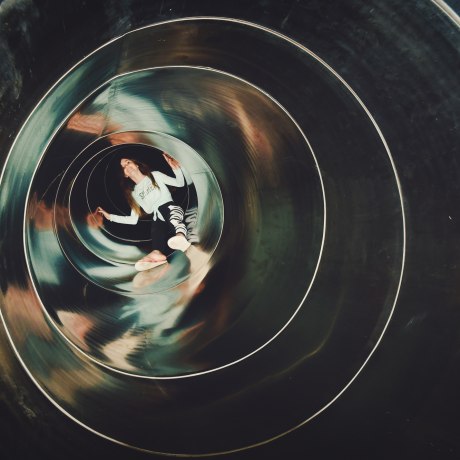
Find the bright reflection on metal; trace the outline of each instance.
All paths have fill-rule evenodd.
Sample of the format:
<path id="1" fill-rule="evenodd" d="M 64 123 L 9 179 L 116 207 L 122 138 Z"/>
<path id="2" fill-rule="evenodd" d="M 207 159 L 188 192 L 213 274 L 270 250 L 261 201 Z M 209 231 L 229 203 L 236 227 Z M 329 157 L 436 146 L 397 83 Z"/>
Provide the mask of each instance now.
<path id="1" fill-rule="evenodd" d="M 295 124 L 275 102 L 247 83 L 222 73 L 196 68 L 166 68 L 119 76 L 82 103 L 50 145 L 35 175 L 30 195 L 41 197 L 40 204 L 30 207 L 30 215 L 36 217 L 35 209 L 42 209 L 47 202 L 54 202 L 54 232 L 62 252 L 63 261 L 53 260 L 53 264 L 70 265 L 91 283 L 94 299 L 90 304 L 87 298 L 88 285 L 83 284 L 81 293 L 69 290 L 66 282 L 56 285 L 52 291 L 41 280 L 41 259 L 34 256 L 43 252 L 34 226 L 27 226 L 31 267 L 37 291 L 51 318 L 57 317 L 60 331 L 73 343 L 98 362 L 124 372 L 159 378 L 192 374 L 218 368 L 239 360 L 268 343 L 292 318 L 304 298 L 312 279 L 312 271 L 297 270 L 296 275 L 284 273 L 284 283 L 295 284 L 288 294 L 282 289 L 283 275 L 278 275 L 278 285 L 260 292 L 258 301 L 251 306 L 278 318 L 276 322 L 252 335 L 245 349 L 233 354 L 231 341 L 226 347 L 226 356 L 217 356 L 207 363 L 193 364 L 193 350 L 201 350 L 218 338 L 223 341 L 229 325 L 243 310 L 245 305 L 231 300 L 226 313 L 227 318 L 211 333 L 208 313 L 199 315 L 187 313 L 198 292 L 202 309 L 206 283 L 205 278 L 216 260 L 211 258 L 221 235 L 223 208 L 220 189 L 210 168 L 196 152 L 177 138 L 193 141 L 195 132 L 209 129 L 215 136 L 211 150 L 215 167 L 222 168 L 216 161 L 221 158 L 232 165 L 233 172 L 220 175 L 230 184 L 223 182 L 226 213 L 231 225 L 240 214 L 248 227 L 244 239 L 264 242 L 269 248 L 279 219 L 294 224 L 283 228 L 284 236 L 296 230 L 293 201 L 301 188 L 297 180 L 316 171 L 307 142 Z M 168 264 L 146 273 L 135 274 L 132 264 L 143 255 L 140 248 L 122 241 L 105 229 L 93 211 L 104 197 L 88 195 L 88 183 L 103 180 L 101 176 L 93 180 L 94 170 L 103 170 L 99 165 L 112 157 L 107 145 L 128 146 L 127 152 L 142 144 L 166 151 L 177 159 L 198 202 L 185 210 L 197 214 L 193 230 L 194 244 L 185 257 L 177 253 L 171 254 Z M 76 155 L 64 172 L 55 169 L 64 144 L 69 154 L 82 132 L 100 136 Z M 294 248 L 287 239 L 277 241 L 277 250 L 271 258 L 290 257 L 289 251 L 312 253 L 312 262 L 318 261 L 319 253 L 302 246 L 312 244 L 308 240 Z M 161 125 L 168 133 L 128 130 L 137 120 L 140 112 L 145 118 L 142 127 Z M 274 302 L 271 308 L 266 299 L 280 294 L 290 307 L 279 312 Z M 254 183 L 248 168 L 262 169 L 265 173 Z M 270 202 L 270 194 L 279 192 L 281 185 L 287 197 Z M 285 151 L 295 161 L 296 169 L 285 168 Z M 58 175 L 59 179 L 57 190 L 42 186 Z M 187 82 L 173 96 L 163 88 L 177 87 L 180 82 Z M 170 120 L 181 120 L 179 129 L 172 129 Z M 312 213 L 308 208 L 298 207 L 297 212 L 303 215 Z M 104 292 L 108 290 L 114 294 L 107 303 Z M 143 98 L 124 96 L 132 93 L 147 95 Z M 249 245 L 242 239 L 238 244 L 242 250 Z M 183 324 L 180 319 L 187 314 L 193 316 Z M 91 305 L 94 301 L 100 305 L 96 312 Z M 190 362 L 183 362 L 184 353 L 188 354 Z M 248 203 L 248 209 L 241 209 L 241 203 Z M 279 130 L 269 130 L 270 125 L 276 125 Z M 284 216 L 271 216 L 274 210 Z M 256 248 L 244 249 L 249 255 Z M 201 334 L 202 328 L 208 328 L 206 335 Z M 83 336 L 81 323 L 86 325 Z"/>
<path id="2" fill-rule="evenodd" d="M 2 176 L 0 219 L 4 230 L 7 288 L 0 310 L 13 346 L 32 379 L 53 403 L 78 423 L 107 438 L 142 450 L 180 455 L 200 455 L 237 450 L 260 444 L 303 423 L 326 408 L 356 376 L 380 339 L 394 307 L 400 283 L 405 240 L 400 191 L 390 154 L 368 111 L 344 82 L 315 56 L 289 39 L 256 26 L 227 20 L 206 18 L 165 23 L 132 32 L 100 48 L 61 79 L 36 108 L 15 142 Z M 101 177 L 114 148 L 137 145 L 172 154 L 188 174 L 188 196 L 197 196 L 196 242 L 186 253 L 171 253 L 168 264 L 145 273 L 134 273 L 131 263 L 144 251 L 145 238 L 127 235 L 101 221 L 93 213 L 99 197 L 92 192 L 92 179 Z M 325 195 L 328 202 L 328 230 L 325 235 Z M 303 131 L 315 149 L 316 160 Z"/>

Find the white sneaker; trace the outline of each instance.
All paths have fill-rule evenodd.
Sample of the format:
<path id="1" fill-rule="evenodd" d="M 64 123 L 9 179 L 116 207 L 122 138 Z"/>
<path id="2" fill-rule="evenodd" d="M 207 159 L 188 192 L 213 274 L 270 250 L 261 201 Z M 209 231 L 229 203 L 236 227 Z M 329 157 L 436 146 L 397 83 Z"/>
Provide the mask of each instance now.
<path id="1" fill-rule="evenodd" d="M 185 236 L 180 235 L 176 235 L 168 240 L 167 244 L 171 249 L 178 250 L 184 252 L 189 248 L 191 244 L 185 237 Z"/>
<path id="2" fill-rule="evenodd" d="M 165 264 L 168 260 L 164 260 L 156 262 L 152 262 L 140 260 L 141 261 L 136 262 L 135 267 L 136 271 L 144 271 L 149 270 L 158 266 Z"/>

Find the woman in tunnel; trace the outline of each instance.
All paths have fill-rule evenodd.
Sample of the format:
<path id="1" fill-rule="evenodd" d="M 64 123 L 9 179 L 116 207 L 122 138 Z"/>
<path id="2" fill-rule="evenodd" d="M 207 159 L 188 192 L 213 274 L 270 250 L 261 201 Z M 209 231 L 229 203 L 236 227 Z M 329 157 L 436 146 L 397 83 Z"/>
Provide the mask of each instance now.
<path id="1" fill-rule="evenodd" d="M 136 160 L 128 158 L 122 158 L 120 162 L 123 176 L 122 185 L 125 197 L 131 208 L 131 215 L 125 216 L 110 214 L 99 206 L 96 211 L 101 214 L 107 219 L 115 223 L 135 225 L 142 213 L 153 214 L 152 231 L 152 237 L 153 243 L 156 247 L 148 254 L 135 264 L 135 268 L 139 271 L 151 269 L 166 262 L 167 258 L 164 253 L 165 243 L 167 239 L 167 245 L 170 249 L 185 251 L 190 245 L 187 239 L 187 229 L 183 221 L 184 217 L 184 210 L 174 203 L 167 185 L 181 187 L 185 184 L 184 176 L 177 161 L 164 152 L 163 156 L 175 175 L 174 178 L 157 171 L 151 171 L 147 165 Z M 155 222 L 159 220 L 165 222 L 167 227 L 166 234 L 161 242 L 157 239 Z"/>

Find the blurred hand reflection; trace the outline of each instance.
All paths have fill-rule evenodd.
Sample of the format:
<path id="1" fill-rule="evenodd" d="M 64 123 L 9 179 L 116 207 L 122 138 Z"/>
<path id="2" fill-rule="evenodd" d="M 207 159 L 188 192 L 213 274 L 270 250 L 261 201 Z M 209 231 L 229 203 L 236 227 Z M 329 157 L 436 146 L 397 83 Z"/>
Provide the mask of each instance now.
<path id="1" fill-rule="evenodd" d="M 89 227 L 93 229 L 95 229 L 99 228 L 103 226 L 103 217 L 96 209 L 96 212 L 90 213 L 86 216 L 86 222 Z"/>

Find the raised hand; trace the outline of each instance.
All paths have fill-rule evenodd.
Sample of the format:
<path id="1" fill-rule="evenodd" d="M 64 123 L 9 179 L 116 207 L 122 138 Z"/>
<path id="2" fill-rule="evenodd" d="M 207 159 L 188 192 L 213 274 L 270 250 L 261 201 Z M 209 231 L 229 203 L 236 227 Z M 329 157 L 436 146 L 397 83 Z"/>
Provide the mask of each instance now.
<path id="1" fill-rule="evenodd" d="M 180 168 L 180 166 L 179 162 L 166 153 L 164 152 L 163 151 L 163 156 L 165 159 L 165 160 L 172 169 L 176 169 Z"/>
<path id="2" fill-rule="evenodd" d="M 110 213 L 106 212 L 103 208 L 99 207 L 96 210 L 97 213 L 101 214 L 108 220 L 110 220 Z"/>

